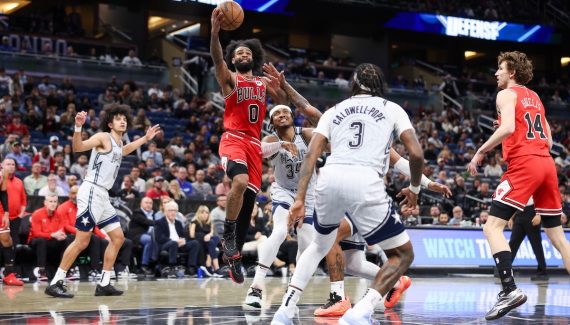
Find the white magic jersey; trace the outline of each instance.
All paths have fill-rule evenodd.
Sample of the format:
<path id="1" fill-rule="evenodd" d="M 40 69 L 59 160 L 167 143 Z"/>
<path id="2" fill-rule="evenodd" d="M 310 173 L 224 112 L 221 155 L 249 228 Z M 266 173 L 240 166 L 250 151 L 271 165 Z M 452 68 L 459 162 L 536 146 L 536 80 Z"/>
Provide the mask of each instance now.
<path id="1" fill-rule="evenodd" d="M 111 135 L 112 134 L 107 133 L 110 137 L 112 146 L 111 151 L 105 153 L 99 152 L 94 147 L 92 150 L 88 167 L 87 174 L 84 180 L 102 187 L 108 190 L 110 190 L 114 184 L 116 178 L 122 161 L 122 145 L 117 144 Z"/>
<path id="2" fill-rule="evenodd" d="M 357 95 L 343 101 L 324 113 L 314 131 L 321 134 L 327 138 L 331 145 L 331 154 L 327 160 L 327 165 L 336 165 L 334 164 L 369 166 L 382 175 L 385 175 L 389 167 L 389 160 L 391 144 L 394 137 L 398 138 L 403 131 L 413 128 L 408 116 L 404 110 L 398 105 L 383 98 L 366 95 Z"/>
<path id="3" fill-rule="evenodd" d="M 293 158 L 291 154 L 287 150 L 282 149 L 272 157 L 271 156 L 270 161 L 274 167 L 274 171 L 275 181 L 281 188 L 296 192 L 299 180 L 301 165 L 308 151 L 308 145 L 302 135 L 302 128 L 298 127 L 295 127 L 295 135 L 292 141 L 297 147 L 298 151 L 298 157 Z M 313 174 L 308 187 L 307 193 L 312 195 L 317 173 L 313 171 Z"/>

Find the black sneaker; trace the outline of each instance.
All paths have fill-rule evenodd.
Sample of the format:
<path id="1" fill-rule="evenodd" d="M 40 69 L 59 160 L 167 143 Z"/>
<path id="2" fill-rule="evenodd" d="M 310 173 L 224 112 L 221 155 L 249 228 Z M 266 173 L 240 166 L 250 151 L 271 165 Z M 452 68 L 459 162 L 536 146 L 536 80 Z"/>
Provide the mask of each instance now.
<path id="1" fill-rule="evenodd" d="M 224 251 L 224 255 L 222 256 L 224 263 L 228 264 L 230 277 L 234 282 L 239 284 L 243 283 L 243 273 L 241 267 L 241 254 L 236 250 L 230 250 L 226 249 L 226 245 L 222 243 L 222 250 Z"/>
<path id="2" fill-rule="evenodd" d="M 123 294 L 123 291 L 115 289 L 110 283 L 106 286 L 102 286 L 99 284 L 97 284 L 95 294 L 95 296 L 119 296 Z"/>
<path id="3" fill-rule="evenodd" d="M 498 294 L 497 301 L 490 311 L 486 314 L 485 319 L 488 320 L 492 320 L 497 319 L 504 316 L 511 310 L 523 304 L 527 301 L 527 297 L 525 293 L 519 288 L 518 288 L 506 294 L 502 291 Z"/>
<path id="4" fill-rule="evenodd" d="M 244 282 L 244 275 L 242 270 L 241 255 L 237 249 L 235 243 L 235 235 L 231 235 L 231 238 L 224 240 L 222 245 L 223 257 L 224 262 L 229 266 L 229 274 L 231 279 L 236 283 L 240 284 Z"/>
<path id="5" fill-rule="evenodd" d="M 154 274 L 153 270 L 151 270 L 148 266 L 144 265 L 141 268 L 142 274 L 144 274 L 144 276 L 148 276 L 149 277 L 154 276 Z"/>
<path id="6" fill-rule="evenodd" d="M 534 275 L 530 277 L 531 281 L 547 281 L 549 280 L 549 276 L 547 274 L 541 273 L 540 274 Z"/>
<path id="7" fill-rule="evenodd" d="M 48 295 L 53 297 L 64 298 L 72 298 L 75 296 L 69 292 L 68 293 L 67 288 L 64 284 L 63 280 L 58 280 L 55 285 L 50 285 L 46 288 L 44 292 Z"/>

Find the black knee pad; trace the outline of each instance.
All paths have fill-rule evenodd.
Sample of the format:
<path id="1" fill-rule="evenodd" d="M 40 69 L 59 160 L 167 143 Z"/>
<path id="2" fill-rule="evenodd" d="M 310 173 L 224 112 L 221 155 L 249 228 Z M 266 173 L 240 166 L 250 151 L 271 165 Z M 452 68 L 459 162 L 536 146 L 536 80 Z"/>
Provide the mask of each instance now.
<path id="1" fill-rule="evenodd" d="M 248 175 L 248 170 L 247 166 L 241 163 L 237 163 L 231 160 L 227 162 L 226 173 L 230 179 L 234 180 L 232 179 L 237 175 L 244 174 Z"/>
<path id="2" fill-rule="evenodd" d="M 518 210 L 515 208 L 494 200 L 492 202 L 489 214 L 492 216 L 508 221 Z"/>
<path id="3" fill-rule="evenodd" d="M 552 216 L 550 215 L 546 215 L 548 216 L 541 215 L 542 221 L 542 226 L 545 228 L 554 228 L 562 225 L 561 220 L 561 215 Z"/>

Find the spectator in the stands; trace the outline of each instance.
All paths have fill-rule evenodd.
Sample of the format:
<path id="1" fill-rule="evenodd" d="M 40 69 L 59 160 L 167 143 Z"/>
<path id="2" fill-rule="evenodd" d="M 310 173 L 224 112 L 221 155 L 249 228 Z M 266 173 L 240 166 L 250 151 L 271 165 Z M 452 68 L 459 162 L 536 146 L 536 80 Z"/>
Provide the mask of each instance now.
<path id="1" fill-rule="evenodd" d="M 47 177 L 41 174 L 42 168 L 41 163 L 37 162 L 32 165 L 31 170 L 31 174 L 27 176 L 24 180 L 24 187 L 27 195 L 31 196 L 36 195 L 36 191 L 38 191 L 45 186 L 47 186 Z"/>
<path id="2" fill-rule="evenodd" d="M 14 50 L 14 49 L 9 43 L 9 37 L 7 36 L 3 36 L 2 39 L 2 41 L 0 45 L 0 51 L 7 52 L 13 52 Z"/>
<path id="3" fill-rule="evenodd" d="M 169 196 L 169 193 L 167 192 L 163 189 L 164 179 L 162 176 L 157 176 L 153 178 L 153 182 L 154 180 L 153 187 L 147 191 L 145 196 L 150 198 L 153 199 L 158 199 L 162 197 L 163 196 Z"/>
<path id="4" fill-rule="evenodd" d="M 66 76 L 66 77 L 63 78 L 62 83 L 60 86 L 60 90 L 67 93 L 71 93 L 75 94 L 76 93 L 76 89 L 74 85 L 71 81 L 71 78 Z"/>
<path id="5" fill-rule="evenodd" d="M 170 162 L 168 165 L 168 170 L 166 173 L 165 180 L 169 182 L 173 180 L 177 179 L 178 171 L 179 167 L 177 163 L 175 162 Z"/>
<path id="6" fill-rule="evenodd" d="M 213 228 L 214 232 L 214 235 L 221 237 L 223 234 L 224 227 L 224 223 L 226 218 L 226 213 L 227 195 L 221 195 L 217 197 L 216 205 L 217 204 L 216 208 L 213 209 L 210 214 L 212 221 Z"/>
<path id="7" fill-rule="evenodd" d="M 215 189 L 215 194 L 219 196 L 220 195 L 226 195 L 229 193 L 231 186 L 231 180 L 224 172 L 224 175 L 221 183 L 218 184 Z"/>
<path id="8" fill-rule="evenodd" d="M 129 199 L 139 198 L 140 197 L 140 193 L 133 187 L 134 183 L 131 176 L 126 174 L 123 178 L 123 187 L 118 194 L 119 197 L 124 200 Z"/>
<path id="9" fill-rule="evenodd" d="M 77 162 L 76 162 L 72 165 L 70 169 L 70 173 L 78 175 L 81 179 L 82 181 L 85 177 L 87 172 L 88 166 L 88 159 L 87 155 L 83 154 L 82 154 L 77 158 Z"/>
<path id="10" fill-rule="evenodd" d="M 50 142 L 49 148 L 50 152 L 50 156 L 52 156 L 53 157 L 56 152 L 63 152 L 63 148 L 59 143 L 59 137 L 54 135 L 52 136 L 51 136 L 49 140 Z"/>
<path id="11" fill-rule="evenodd" d="M 205 181 L 211 185 L 212 189 L 216 188 L 216 187 L 222 180 L 220 176 L 221 173 L 219 173 L 216 165 L 214 164 L 209 164 L 207 168 L 205 177 Z"/>
<path id="12" fill-rule="evenodd" d="M 205 182 L 205 174 L 204 170 L 198 170 L 196 173 L 196 181 L 192 183 L 193 190 L 192 194 L 195 195 L 200 195 L 204 197 L 208 196 L 213 194 L 212 186 L 209 183 Z"/>
<path id="13" fill-rule="evenodd" d="M 141 271 L 146 275 L 151 275 L 154 273 L 149 266 L 153 257 L 153 236 L 155 221 L 155 212 L 153 209 L 153 203 L 152 199 L 146 197 L 141 199 L 140 208 L 134 211 L 129 224 L 129 230 L 126 236 L 131 239 L 135 246 L 142 245 L 143 247 L 141 266 L 142 264 Z"/>
<path id="14" fill-rule="evenodd" d="M 57 182 L 56 180 L 57 187 L 61 188 L 63 191 L 63 196 L 67 196 L 70 190 L 66 167 L 60 164 L 57 168 L 56 178 Z M 48 180 L 49 182 L 49 177 Z"/>
<path id="15" fill-rule="evenodd" d="M 161 153 L 157 150 L 157 146 L 155 142 L 150 142 L 148 145 L 148 150 L 143 152 L 142 155 L 142 160 L 147 162 L 147 168 L 149 167 L 148 164 L 148 160 L 149 158 L 153 159 L 154 162 L 156 166 L 160 166 L 159 167 L 163 165 L 163 158 Z"/>
<path id="16" fill-rule="evenodd" d="M 20 114 L 19 112 L 15 112 L 12 116 L 12 121 L 6 128 L 6 133 L 11 134 L 15 134 L 21 137 L 29 134 L 28 126 L 22 123 L 22 119 Z"/>
<path id="17" fill-rule="evenodd" d="M 146 131 L 147 128 L 151 126 L 151 121 L 146 117 L 146 113 L 144 109 L 140 107 L 137 111 L 137 114 L 133 120 L 133 128 L 137 130 L 144 131 Z"/>
<path id="18" fill-rule="evenodd" d="M 107 87 L 105 91 L 105 93 L 99 95 L 98 98 L 98 102 L 101 107 L 104 107 L 105 105 L 109 105 L 114 103 L 117 102 L 116 96 L 113 87 Z"/>
<path id="19" fill-rule="evenodd" d="M 4 156 L 5 157 L 8 153 L 12 152 L 12 144 L 17 141 L 18 141 L 18 136 L 14 134 L 9 134 L 2 145 L 0 145 L 0 155 Z"/>
<path id="20" fill-rule="evenodd" d="M 220 240 L 219 236 L 214 235 L 214 231 L 208 207 L 204 205 L 200 205 L 191 222 L 188 229 L 189 238 L 192 240 L 197 240 L 200 244 L 203 252 L 206 257 L 205 266 L 200 267 L 207 276 L 216 276 L 221 277 L 222 275 L 220 272 L 217 247 Z"/>
<path id="21" fill-rule="evenodd" d="M 168 191 L 171 197 L 175 200 L 181 200 L 185 198 L 186 198 L 186 194 L 181 190 L 179 182 L 176 179 L 169 182 L 168 183 Z"/>
<path id="22" fill-rule="evenodd" d="M 70 174 L 71 172 L 71 168 L 74 161 L 75 161 L 73 152 L 71 144 L 67 144 L 64 146 L 63 153 L 63 165 L 70 170 Z"/>
<path id="23" fill-rule="evenodd" d="M 488 164 L 484 167 L 484 175 L 487 177 L 498 177 L 502 176 L 503 172 L 502 168 L 501 167 L 496 160 L 494 156 L 490 156 Z"/>
<path id="24" fill-rule="evenodd" d="M 55 171 L 55 162 L 54 158 L 50 155 L 50 150 L 49 146 L 43 146 L 40 152 L 33 157 L 32 163 L 40 162 L 38 163 L 40 163 L 42 167 L 42 171 L 40 171 L 44 174 L 48 174 L 51 173 Z"/>
<path id="25" fill-rule="evenodd" d="M 441 213 L 439 206 L 435 205 L 431 207 L 430 208 L 430 216 L 432 219 L 432 224 L 437 225 L 439 222 L 439 216 Z"/>
<path id="26" fill-rule="evenodd" d="M 445 226 L 449 225 L 449 218 L 448 214 L 444 212 L 445 213 L 441 213 L 438 218 L 438 222 L 437 225 L 440 226 Z"/>
<path id="27" fill-rule="evenodd" d="M 197 259 L 200 246 L 197 240 L 186 240 L 184 234 L 184 229 L 182 223 L 175 218 L 178 213 L 178 204 L 172 200 L 165 204 L 165 218 L 158 220 L 155 224 L 155 235 L 156 241 L 159 246 L 160 251 L 166 250 L 169 256 L 168 261 L 168 266 L 162 270 L 162 274 L 167 274 L 169 277 L 176 276 L 174 269 L 178 263 L 177 256 L 179 251 L 188 253 L 187 262 L 187 273 L 191 275 L 196 274 Z"/>
<path id="28" fill-rule="evenodd" d="M 30 135 L 26 135 L 21 137 L 21 151 L 26 154 L 32 159 L 37 153 L 37 148 L 34 146 L 30 144 Z"/>
<path id="29" fill-rule="evenodd" d="M 343 73 L 341 71 L 337 76 L 334 82 L 339 88 L 348 88 L 349 84 L 348 80 L 345 78 Z"/>
<path id="30" fill-rule="evenodd" d="M 41 188 L 38 193 L 39 196 L 43 196 L 45 197 L 51 195 L 55 195 L 59 197 L 61 197 L 65 196 L 64 193 L 63 189 L 61 187 L 57 186 L 57 176 L 53 174 L 50 174 L 47 178 L 47 185 Z"/>
<path id="31" fill-rule="evenodd" d="M 32 163 L 31 159 L 28 155 L 21 152 L 21 143 L 18 141 L 14 141 L 12 144 L 12 152 L 6 155 L 6 158 L 10 158 L 14 159 L 17 163 L 17 169 L 20 171 L 29 171 L 31 167 Z"/>
<path id="32" fill-rule="evenodd" d="M 131 178 L 133 181 L 133 188 L 140 193 L 146 193 L 146 181 L 142 178 L 140 176 L 140 168 L 137 166 L 133 166 L 131 169 L 130 174 Z M 121 188 L 125 187 L 123 182 Z"/>
<path id="33" fill-rule="evenodd" d="M 489 212 L 486 210 L 482 210 L 479 215 L 479 226 L 481 226 L 481 227 L 485 225 L 487 221 L 489 216 Z"/>
<path id="34" fill-rule="evenodd" d="M 75 125 L 75 117 L 77 113 L 76 111 L 76 107 L 75 103 L 71 102 L 67 104 L 66 111 L 60 115 L 60 122 L 59 120 L 61 131 L 65 134 L 72 135 L 74 131 L 73 130 L 73 129 Z"/>
<path id="35" fill-rule="evenodd" d="M 196 167 L 195 163 L 189 163 L 187 166 L 186 170 L 187 168 L 188 177 L 187 175 L 188 180 L 192 182 L 192 183 L 196 181 Z"/>
<path id="36" fill-rule="evenodd" d="M 122 61 L 122 64 L 126 66 L 142 66 L 142 63 L 138 57 L 137 57 L 135 52 L 134 49 L 130 49 L 127 56 L 124 57 Z"/>
<path id="37" fill-rule="evenodd" d="M 37 85 L 37 88 L 42 95 L 47 96 L 49 89 L 57 89 L 55 85 L 52 82 L 51 84 L 50 77 L 47 75 L 46 75 L 42 78 L 42 82 Z"/>
<path id="38" fill-rule="evenodd" d="M 49 254 L 55 265 L 57 265 L 65 248 L 67 236 L 65 229 L 67 222 L 57 211 L 58 201 L 57 195 L 53 194 L 48 194 L 44 200 L 44 207 L 38 209 L 34 211 L 30 220 L 31 225 L 28 239 L 28 243 L 36 253 L 37 262 L 34 271 L 34 275 L 40 280 L 47 280 L 47 275 L 45 271 Z"/>
<path id="39" fill-rule="evenodd" d="M 449 224 L 451 226 L 461 226 L 462 221 L 464 221 L 464 217 L 463 210 L 460 206 L 455 206 L 454 208 L 453 206 L 452 213 L 453 217 L 450 219 Z"/>

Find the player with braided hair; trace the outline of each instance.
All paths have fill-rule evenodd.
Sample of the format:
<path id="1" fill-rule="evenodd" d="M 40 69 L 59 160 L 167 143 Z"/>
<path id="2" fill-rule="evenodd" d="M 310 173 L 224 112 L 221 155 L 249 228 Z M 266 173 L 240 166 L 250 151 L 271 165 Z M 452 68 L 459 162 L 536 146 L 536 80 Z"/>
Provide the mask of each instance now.
<path id="1" fill-rule="evenodd" d="M 340 319 L 340 324 L 363 324 L 369 321 L 376 305 L 394 286 L 413 261 L 413 251 L 411 243 L 392 201 L 386 192 L 383 178 L 389 167 L 389 157 L 393 136 L 398 136 L 410 154 L 409 164 L 411 177 L 411 187 L 403 191 L 402 211 L 407 212 L 415 207 L 420 189 L 421 172 L 423 168 L 423 153 L 407 114 L 400 106 L 382 98 L 384 82 L 380 68 L 372 64 L 366 63 L 358 66 L 353 77 L 351 97 L 339 103 L 323 114 L 313 134 L 307 154 L 302 164 L 296 198 L 290 210 L 289 223 L 302 222 L 305 215 L 305 198 L 310 180 L 317 160 L 326 145 L 330 142 L 332 152 L 325 167 L 321 167 L 316 186 L 316 215 L 313 220 L 316 236 L 298 260 L 297 267 L 281 305 L 273 319 L 272 324 L 290 324 L 297 310 L 296 306 L 303 291 L 321 259 L 327 254 L 335 242 L 339 226 L 343 218 L 342 212 L 350 217 L 368 245 L 380 244 L 389 259 L 378 272 L 371 286 L 364 297 Z"/>

